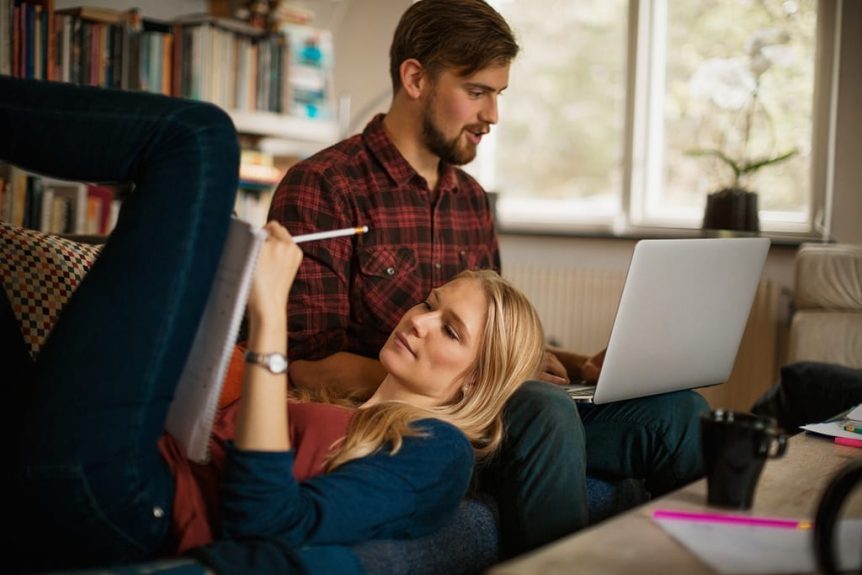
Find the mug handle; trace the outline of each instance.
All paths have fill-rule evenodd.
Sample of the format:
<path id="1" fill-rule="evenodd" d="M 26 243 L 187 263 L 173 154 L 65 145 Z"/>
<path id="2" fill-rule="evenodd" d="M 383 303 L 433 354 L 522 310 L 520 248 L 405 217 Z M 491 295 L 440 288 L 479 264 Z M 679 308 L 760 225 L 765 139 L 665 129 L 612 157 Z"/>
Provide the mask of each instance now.
<path id="1" fill-rule="evenodd" d="M 862 459 L 857 459 L 839 471 L 832 479 L 828 485 L 819 503 L 814 523 L 814 531 L 815 553 L 820 570 L 826 575 L 831 575 L 839 573 L 838 558 L 834 555 L 836 546 L 834 542 L 839 512 L 855 486 L 862 483 Z"/>
<path id="2" fill-rule="evenodd" d="M 772 437 L 776 442 L 770 441 L 770 446 L 767 455 L 770 458 L 777 458 L 781 457 L 785 454 L 787 446 L 788 436 L 783 433 L 779 432 Z M 772 444 L 776 446 L 774 451 L 772 451 Z"/>

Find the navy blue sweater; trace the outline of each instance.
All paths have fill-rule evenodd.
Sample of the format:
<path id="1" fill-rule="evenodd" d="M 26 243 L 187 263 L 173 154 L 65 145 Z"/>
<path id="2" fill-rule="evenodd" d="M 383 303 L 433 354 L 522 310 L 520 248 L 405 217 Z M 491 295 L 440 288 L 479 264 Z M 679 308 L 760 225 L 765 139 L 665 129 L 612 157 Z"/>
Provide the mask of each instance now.
<path id="1" fill-rule="evenodd" d="M 195 552 L 198 557 L 221 573 L 256 572 L 360 572 L 358 561 L 345 546 L 374 539 L 413 538 L 433 532 L 451 518 L 466 493 L 473 466 L 473 450 L 467 438 L 454 426 L 434 419 L 425 419 L 415 424 L 428 434 L 423 437 L 407 437 L 397 454 L 391 455 L 384 449 L 370 456 L 351 461 L 330 473 L 319 475 L 301 483 L 292 479 L 293 451 L 281 452 L 242 451 L 229 446 L 229 460 L 222 482 L 222 540 Z"/>

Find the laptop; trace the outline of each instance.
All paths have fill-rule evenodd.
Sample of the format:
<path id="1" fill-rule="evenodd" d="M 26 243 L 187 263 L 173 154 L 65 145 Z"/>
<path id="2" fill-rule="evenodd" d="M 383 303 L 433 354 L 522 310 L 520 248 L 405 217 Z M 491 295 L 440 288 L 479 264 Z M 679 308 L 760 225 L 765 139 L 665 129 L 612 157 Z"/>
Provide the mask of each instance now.
<path id="1" fill-rule="evenodd" d="M 598 404 L 692 388 L 716 385 L 726 381 L 731 372 L 760 278 L 770 243 L 767 238 L 711 238 L 707 239 L 641 240 L 636 244 L 615 318 L 602 368 L 596 385 L 564 385 L 572 399 Z"/>

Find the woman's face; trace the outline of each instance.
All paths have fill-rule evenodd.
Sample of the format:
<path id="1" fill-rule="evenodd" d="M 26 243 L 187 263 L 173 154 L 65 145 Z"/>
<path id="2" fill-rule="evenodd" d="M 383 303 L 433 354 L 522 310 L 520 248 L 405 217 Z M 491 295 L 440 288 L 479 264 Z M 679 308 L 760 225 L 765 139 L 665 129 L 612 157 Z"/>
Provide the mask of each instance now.
<path id="1" fill-rule="evenodd" d="M 407 311 L 393 331 L 380 352 L 379 359 L 391 378 L 406 393 L 431 399 L 434 405 L 447 403 L 458 395 L 474 365 L 483 339 L 488 302 L 480 281 L 472 278 L 462 278 L 450 282 L 432 291 L 428 298 Z"/>

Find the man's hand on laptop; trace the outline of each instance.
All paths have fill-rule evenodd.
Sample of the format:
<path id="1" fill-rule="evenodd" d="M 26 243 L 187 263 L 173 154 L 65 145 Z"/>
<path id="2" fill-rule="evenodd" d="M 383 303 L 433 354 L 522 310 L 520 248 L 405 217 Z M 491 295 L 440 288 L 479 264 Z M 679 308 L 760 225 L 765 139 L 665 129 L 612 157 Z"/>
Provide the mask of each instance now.
<path id="1" fill-rule="evenodd" d="M 537 374 L 537 379 L 560 385 L 567 385 L 571 383 L 592 384 L 596 383 L 602 367 L 606 349 L 592 356 L 578 354 L 557 348 L 549 347 L 545 353 L 545 359 L 541 373 Z"/>
<path id="2" fill-rule="evenodd" d="M 539 374 L 537 375 L 537 379 L 558 385 L 568 385 L 570 381 L 566 368 L 557 356 L 550 351 L 546 350 L 543 365 Z"/>
<path id="3" fill-rule="evenodd" d="M 597 382 L 603 363 L 606 351 L 604 348 L 602 351 L 587 359 L 581 367 L 581 376 L 586 383 L 590 384 L 594 384 Z"/>

